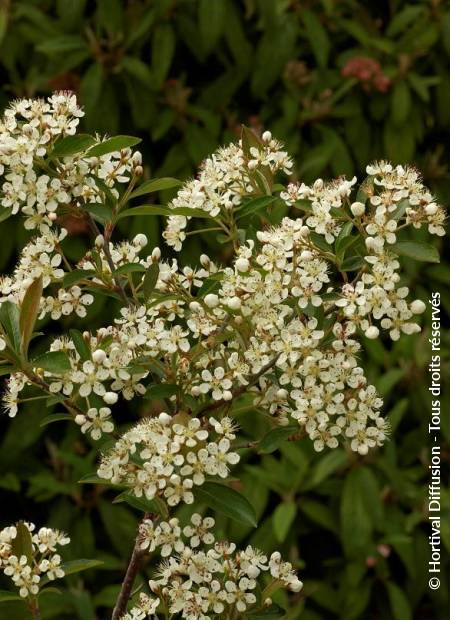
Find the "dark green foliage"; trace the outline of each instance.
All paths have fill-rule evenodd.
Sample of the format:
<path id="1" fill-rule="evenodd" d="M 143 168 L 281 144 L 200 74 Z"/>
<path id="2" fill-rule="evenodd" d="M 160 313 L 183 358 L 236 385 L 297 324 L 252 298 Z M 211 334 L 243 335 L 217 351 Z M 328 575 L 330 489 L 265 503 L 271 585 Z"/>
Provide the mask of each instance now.
<path id="1" fill-rule="evenodd" d="M 169 177 L 143 187 L 132 218 L 118 225 L 123 235 L 144 231 L 153 245 L 161 244 L 157 216 L 179 179 L 191 175 L 201 160 L 219 145 L 239 136 L 241 123 L 270 131 L 285 142 L 297 165 L 293 176 L 309 182 L 318 176 L 363 175 L 365 165 L 375 158 L 416 164 L 443 204 L 450 201 L 450 179 L 446 164 L 446 149 L 450 135 L 450 11 L 444 2 L 421 0 L 383 2 L 268 0 L 29 0 L 0 2 L 1 108 L 12 98 L 45 94 L 55 89 L 75 89 L 86 111 L 81 130 L 141 137 L 146 177 Z M 303 441 L 291 441 L 292 430 L 271 432 L 247 403 L 235 403 L 235 414 L 251 442 L 264 436 L 258 461 L 250 450 L 240 469 L 241 491 L 255 510 L 259 528 L 252 527 L 253 513 L 242 503 L 241 520 L 233 521 L 225 514 L 218 518 L 218 528 L 237 543 L 255 545 L 267 551 L 278 548 L 299 567 L 305 590 L 291 601 L 287 618 L 306 620 L 443 620 L 449 616 L 447 552 L 450 548 L 450 492 L 442 489 L 442 569 L 440 590 L 429 593 L 427 570 L 429 556 L 426 500 L 430 454 L 427 429 L 431 399 L 428 391 L 429 329 L 397 343 L 367 341 L 366 373 L 385 397 L 385 412 L 391 420 L 392 438 L 384 449 L 363 458 L 338 450 L 318 455 Z M 108 619 L 130 553 L 141 509 L 122 498 L 116 502 L 107 486 L 77 483 L 95 471 L 95 452 L 88 440 L 62 418 L 57 403 L 31 402 L 13 420 L 1 417 L 1 527 L 22 518 L 69 531 L 73 543 L 63 552 L 65 562 L 82 556 L 103 561 L 101 568 L 66 578 L 62 594 L 48 593 L 42 603 L 43 619 Z M 403 255 L 428 261 L 407 263 L 405 284 L 412 287 L 413 297 L 427 301 L 431 290 L 440 290 L 443 312 L 450 313 L 450 268 L 445 259 L 435 265 L 436 255 L 420 233 L 403 242 Z M 17 247 L 22 247 L 26 235 L 13 219 L 2 222 L 0 256 L 2 273 L 11 268 Z M 27 348 L 31 333 L 20 333 L 19 319 L 5 308 L 1 318 L 18 350 Z M 224 255 L 216 240 L 206 235 L 182 251 L 184 263 L 203 251 Z M 119 413 L 123 426 L 163 404 L 156 396 Z M 269 221 L 280 221 L 276 206 L 256 200 L 243 207 L 243 226 L 251 228 L 252 214 L 267 209 Z M 79 319 L 62 319 L 60 329 L 70 334 L 80 355 L 87 355 Z M 89 310 L 92 329 L 115 312 L 114 300 L 104 298 Z M 91 144 L 83 134 L 57 143 L 65 155 Z M 0 607 L 0 618 L 23 620 L 23 605 L 14 601 Z M 448 468 L 450 425 L 448 414 L 442 421 L 443 466 Z M 448 378 L 450 339 L 447 331 L 442 340 L 442 376 Z M 63 354 L 41 357 L 41 367 L 65 365 Z M 71 239 L 74 257 L 83 253 L 83 235 Z M 442 412 L 450 411 L 450 387 L 443 385 Z M 341 269 L 353 269 L 357 253 L 348 252 Z M 108 220 L 108 204 L 91 214 L 100 221 Z M 205 503 L 222 499 L 212 491 L 197 498 Z M 151 291 L 157 273 L 148 271 L 146 288 Z M 343 251 L 352 244 L 350 236 L 339 240 Z M 265 617 L 280 617 L 276 608 Z M 190 511 L 185 507 L 179 511 L 183 519 Z M 273 603 L 288 606 L 282 596 Z M 429 312 L 423 322 L 430 326 Z"/>

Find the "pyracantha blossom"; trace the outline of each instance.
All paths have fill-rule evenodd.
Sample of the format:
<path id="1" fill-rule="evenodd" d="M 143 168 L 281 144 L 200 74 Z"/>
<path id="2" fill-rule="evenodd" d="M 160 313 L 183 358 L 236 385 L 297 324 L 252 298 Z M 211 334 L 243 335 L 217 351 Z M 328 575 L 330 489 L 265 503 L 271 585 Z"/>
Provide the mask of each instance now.
<path id="1" fill-rule="evenodd" d="M 272 593 L 281 588 L 297 593 L 303 587 L 291 564 L 282 560 L 279 552 L 275 552 L 269 557 L 249 545 L 242 551 L 236 550 L 236 545 L 224 541 L 216 542 L 214 535 L 209 531 L 214 527 L 214 519 L 194 513 L 191 518 L 191 524 L 181 528 L 177 518 L 156 525 L 150 520 L 144 520 L 139 531 L 140 549 L 149 553 L 159 553 L 163 560 L 154 576 L 149 583 L 153 596 L 142 593 L 137 604 L 121 620 L 152 617 L 157 617 L 158 611 L 168 609 L 172 618 L 201 619 L 206 620 L 226 617 L 232 609 L 241 613 L 261 610 L 270 604 L 270 599 L 258 603 L 257 591 L 262 586 Z"/>
<path id="2" fill-rule="evenodd" d="M 23 598 L 35 598 L 39 592 L 41 579 L 45 578 L 51 581 L 65 576 L 60 555 L 56 553 L 57 547 L 66 545 L 71 541 L 65 534 L 57 530 L 43 527 L 36 531 L 35 524 L 22 522 L 20 524 L 6 527 L 0 531 L 0 568 L 19 590 L 19 595 Z M 21 539 L 28 536 L 29 542 L 30 555 L 22 553 L 18 556 L 17 549 L 24 549 L 19 542 L 19 535 Z"/>

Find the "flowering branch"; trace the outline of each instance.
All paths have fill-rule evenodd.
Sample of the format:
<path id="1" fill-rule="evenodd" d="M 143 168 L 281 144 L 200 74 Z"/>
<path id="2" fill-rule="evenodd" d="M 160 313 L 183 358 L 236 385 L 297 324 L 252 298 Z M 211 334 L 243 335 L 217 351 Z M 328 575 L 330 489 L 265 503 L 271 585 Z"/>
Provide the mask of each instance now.
<path id="1" fill-rule="evenodd" d="M 37 233 L 21 251 L 13 273 L 0 279 L 0 353 L 2 372 L 10 375 L 3 401 L 10 416 L 17 415 L 23 390 L 38 388 L 66 407 L 74 423 L 95 442 L 107 435 L 112 440 L 100 458 L 94 482 L 120 491 L 121 499 L 144 513 L 112 618 L 237 618 L 248 612 L 273 613 L 271 594 L 281 587 L 296 592 L 302 587 L 292 567 L 275 552 L 269 557 L 250 546 L 240 552 L 233 543 L 214 540 L 212 517 L 195 514 L 184 528 L 172 514 L 177 505 L 200 503 L 255 526 L 256 516 L 246 498 L 226 484 L 231 468 L 239 464 L 238 446 L 276 449 L 280 442 L 309 437 L 316 452 L 343 444 L 362 456 L 386 442 L 390 426 L 381 414 L 383 403 L 358 361 L 364 338 L 375 339 L 386 333 L 392 340 L 421 331 L 416 317 L 426 310 L 422 300 L 408 300 L 409 289 L 401 284 L 401 256 L 431 262 L 439 260 L 435 247 L 406 238 L 407 229 L 427 227 L 430 234 L 443 236 L 445 213 L 421 181 L 416 169 L 379 162 L 368 166 L 366 180 L 356 189 L 356 178 L 279 185 L 277 177 L 291 174 L 294 162 L 268 131 L 260 137 L 244 127 L 240 141 L 220 149 L 203 163 L 197 177 L 184 184 L 167 206 L 129 206 L 129 202 L 148 193 L 181 185 L 174 179 L 151 180 L 134 187 L 142 172 L 142 156 L 131 149 L 139 140 L 126 136 L 107 137 L 75 135 L 82 111 L 71 93 L 57 93 L 45 101 L 21 100 L 9 106 L 0 125 L 0 201 L 6 217 L 21 213 L 26 228 Z M 140 233 L 130 240 L 115 241 L 112 236 L 118 220 L 137 215 L 166 217 L 164 242 L 177 253 L 190 235 L 205 231 L 226 245 L 229 261 L 222 266 L 203 253 L 196 268 L 163 258 L 159 246 L 146 253 L 147 237 Z M 53 339 L 45 353 L 33 355 L 36 322 L 74 315 L 89 322 L 89 307 L 100 292 L 120 302 L 119 312 L 97 330 L 74 330 Z M 32 569 L 28 555 L 11 553 L 11 541 L 5 546 L 6 570 L 28 601 L 35 618 L 40 616 L 35 600 L 41 573 L 59 569 L 46 557 Z M 132 402 L 137 396 L 167 403 L 166 411 L 119 429 L 111 408 L 121 399 Z M 68 212 L 87 220 L 93 246 L 74 261 L 67 259 L 64 217 Z M 253 409 L 272 420 L 272 431 L 259 438 L 243 436 L 232 417 L 243 413 L 234 402 L 244 395 Z M 132 610 L 127 609 L 144 554 L 157 553 L 163 561 Z M 288 214 L 275 227 L 268 224 L 280 205 Z M 200 229 L 191 222 L 197 218 L 211 223 Z M 103 224 L 102 234 L 94 219 Z"/>

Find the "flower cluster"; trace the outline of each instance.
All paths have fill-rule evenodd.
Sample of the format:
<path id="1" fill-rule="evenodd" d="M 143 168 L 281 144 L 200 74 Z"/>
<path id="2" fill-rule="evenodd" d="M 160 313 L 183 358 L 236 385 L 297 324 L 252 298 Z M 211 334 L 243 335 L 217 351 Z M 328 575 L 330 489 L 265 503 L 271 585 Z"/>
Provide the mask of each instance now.
<path id="1" fill-rule="evenodd" d="M 205 476 L 215 476 L 226 478 L 231 464 L 236 464 L 239 460 L 238 454 L 231 451 L 230 439 L 234 439 L 235 435 L 229 430 L 234 428 L 232 423 L 219 424 L 213 419 L 215 439 L 207 428 L 202 427 L 200 420 L 181 414 L 172 417 L 162 412 L 157 418 L 146 419 L 120 437 L 112 449 L 104 455 L 98 470 L 98 476 L 115 484 L 127 485 L 137 497 L 145 496 L 149 501 L 158 495 L 162 495 L 170 507 L 182 502 L 189 504 L 194 502 L 193 487 L 201 485 L 205 482 Z"/>
<path id="2" fill-rule="evenodd" d="M 141 593 L 138 604 L 123 616 L 123 620 L 143 620 L 148 617 L 157 618 L 160 609 L 168 609 L 171 617 L 192 620 L 210 620 L 228 615 L 234 612 L 241 614 L 247 611 L 259 611 L 271 605 L 270 595 L 282 587 L 297 593 L 303 587 L 290 563 L 282 561 L 280 554 L 276 552 L 269 557 L 251 546 L 241 551 L 236 550 L 235 544 L 222 541 L 216 542 L 210 530 L 214 525 L 214 520 L 208 517 L 204 519 L 196 512 L 191 519 L 191 523 L 182 529 L 177 518 L 156 525 L 150 520 L 145 520 L 140 528 L 139 537 L 141 549 L 151 552 L 159 551 L 164 560 L 159 567 L 157 574 L 149 583 L 153 596 Z"/>
<path id="3" fill-rule="evenodd" d="M 252 195 L 255 191 L 255 178 L 259 175 L 264 176 L 265 172 L 273 174 L 280 170 L 289 174 L 293 165 L 292 161 L 280 143 L 271 136 L 270 132 L 265 132 L 260 142 L 251 146 L 246 153 L 242 141 L 237 144 L 231 144 L 227 147 L 222 148 L 203 162 L 198 178 L 192 180 L 185 184 L 173 201 L 168 206 L 173 209 L 198 209 L 204 211 L 212 218 L 216 218 L 221 215 L 226 217 L 227 213 L 239 208 L 245 196 Z M 168 245 L 179 251 L 186 236 L 185 230 L 190 219 L 190 215 L 171 215 L 167 221 L 167 226 L 163 236 Z"/>
<path id="4" fill-rule="evenodd" d="M 78 105 L 74 94 L 67 92 L 59 92 L 46 99 L 22 99 L 11 104 L 0 121 L 0 175 L 5 175 L 1 188 L 2 195 L 0 205 L 11 210 L 13 214 L 20 212 L 25 216 L 25 227 L 30 230 L 38 228 L 42 231 L 48 230 L 58 218 L 57 211 L 59 207 L 76 208 L 91 203 L 100 203 L 104 201 L 103 183 L 119 196 L 114 187 L 115 183 L 127 183 L 141 162 L 140 153 L 125 149 L 96 157 L 89 157 L 89 152 L 56 157 L 57 167 L 51 157 L 57 138 L 75 135 L 80 118 L 85 114 Z M 91 146 L 97 142 L 93 138 Z"/>
<path id="5" fill-rule="evenodd" d="M 56 547 L 66 545 L 71 541 L 65 534 L 57 530 L 43 527 L 36 531 L 34 523 L 21 522 L 15 526 L 10 526 L 0 530 L 0 567 L 6 576 L 10 577 L 14 584 L 19 590 L 20 596 L 24 598 L 34 597 L 38 594 L 41 581 L 44 577 L 47 581 L 52 581 L 58 578 L 62 578 L 64 574 L 60 556 L 56 551 Z"/>

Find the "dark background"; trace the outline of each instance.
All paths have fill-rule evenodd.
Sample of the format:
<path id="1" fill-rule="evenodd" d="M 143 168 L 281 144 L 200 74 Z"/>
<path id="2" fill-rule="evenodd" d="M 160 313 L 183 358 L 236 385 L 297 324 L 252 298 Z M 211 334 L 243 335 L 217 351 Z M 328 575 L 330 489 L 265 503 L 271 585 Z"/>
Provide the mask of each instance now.
<path id="1" fill-rule="evenodd" d="M 417 165 L 443 205 L 449 198 L 448 144 L 450 124 L 450 11 L 447 3 L 436 0 L 400 1 L 190 0 L 104 0 L 16 1 L 0 0 L 0 107 L 15 98 L 44 95 L 55 89 L 74 89 L 86 110 L 82 130 L 141 135 L 146 176 L 190 177 L 201 160 L 219 145 L 238 138 L 241 122 L 257 130 L 268 129 L 285 142 L 296 163 L 294 178 L 306 181 L 343 174 L 364 176 L 365 165 L 376 158 Z M 307 620 L 429 620 L 449 618 L 447 551 L 450 547 L 450 492 L 442 488 L 442 587 L 431 594 L 428 588 L 427 495 L 429 454 L 427 427 L 430 407 L 427 367 L 430 355 L 428 311 L 423 332 L 394 344 L 384 340 L 367 342 L 365 367 L 385 399 L 384 411 L 391 419 L 392 437 L 386 447 L 363 458 L 338 450 L 316 455 L 308 443 L 287 444 L 271 456 L 245 459 L 238 476 L 260 519 L 258 531 L 219 518 L 218 527 L 239 544 L 252 543 L 268 551 L 278 548 L 299 567 L 305 587 L 300 596 L 289 601 L 288 618 Z M 0 418 L 1 527 L 22 518 L 67 529 L 73 541 L 64 556 L 104 559 L 103 569 L 66 579 L 63 594 L 48 594 L 41 602 L 44 618 L 107 619 L 130 551 L 139 514 L 123 504 L 111 504 L 112 496 L 101 488 L 77 484 L 78 479 L 95 470 L 95 452 L 73 427 L 38 425 L 49 412 L 37 404 L 25 405 L 14 420 Z M 427 301 L 432 290 L 440 290 L 444 315 L 450 313 L 450 265 L 444 260 L 438 265 L 405 263 L 405 279 L 414 297 Z M 3 272 L 10 270 L 27 236 L 15 218 L 1 224 L 0 263 Z M 443 482 L 447 482 L 450 433 L 448 385 L 443 384 L 442 457 Z M 122 235 L 145 231 L 152 246 L 160 243 L 160 222 L 143 216 L 121 231 Z M 225 256 L 213 240 L 200 237 L 183 251 L 181 261 L 194 260 L 200 250 Z M 132 420 L 158 406 L 142 402 L 117 413 L 123 422 Z M 99 301 L 90 314 L 90 328 L 110 320 L 112 310 Z M 24 607 L 0 602 L 0 620 L 23 619 Z M 72 229 L 70 252 L 75 259 L 86 245 L 82 229 Z M 448 379 L 450 334 L 442 331 L 442 379 Z M 51 328 L 57 332 L 81 325 L 68 319 Z M 254 422 L 251 414 L 238 420 L 249 433 Z M 448 241 L 437 240 L 442 252 Z"/>

